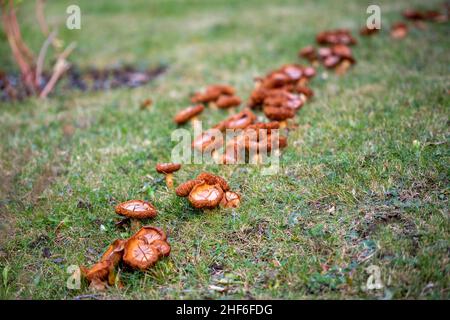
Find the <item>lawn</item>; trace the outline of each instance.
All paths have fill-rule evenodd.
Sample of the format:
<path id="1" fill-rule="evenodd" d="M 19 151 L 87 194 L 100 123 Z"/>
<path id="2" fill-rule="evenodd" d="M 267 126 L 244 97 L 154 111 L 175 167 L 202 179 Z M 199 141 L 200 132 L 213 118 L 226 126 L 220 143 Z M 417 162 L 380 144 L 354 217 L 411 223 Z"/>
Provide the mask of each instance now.
<path id="1" fill-rule="evenodd" d="M 67 0 L 48 3 L 46 12 L 49 23 L 59 25 L 59 37 L 67 43 L 75 40 L 79 44 L 69 60 L 81 67 L 106 67 L 120 63 L 148 66 L 168 65 L 167 72 L 149 84 L 140 88 L 87 93 L 59 90 L 46 100 L 31 98 L 18 103 L 0 103 L 0 272 L 0 299 L 70 299 L 91 293 L 85 282 L 76 291 L 66 288 L 69 265 L 92 265 L 114 239 L 130 236 L 130 231 L 116 227 L 115 204 L 135 198 L 151 201 L 159 210 L 159 215 L 147 223 L 167 230 L 173 253 L 146 272 L 120 271 L 123 288 L 114 287 L 94 297 L 109 299 L 378 299 L 448 299 L 450 282 L 449 159 L 450 51 L 449 24 L 430 24 L 423 30 L 412 28 L 405 39 L 398 41 L 389 38 L 389 24 L 401 20 L 401 11 L 423 1 L 378 1 L 382 11 L 383 32 L 370 38 L 360 38 L 353 50 L 358 63 L 343 77 L 321 69 L 311 84 L 316 96 L 295 117 L 299 129 L 289 131 L 289 147 L 282 152 L 280 172 L 274 176 L 263 176 L 258 165 L 186 165 L 174 176 L 177 185 L 205 170 L 222 175 L 243 197 L 238 209 L 216 209 L 201 213 L 166 188 L 163 178 L 155 170 L 156 163 L 169 161 L 175 142 L 171 140 L 174 113 L 190 104 L 189 95 L 210 83 L 227 83 L 236 87 L 239 96 L 246 100 L 253 87 L 253 78 L 287 63 L 307 63 L 296 56 L 299 49 L 313 43 L 317 32 L 327 29 L 344 27 L 356 34 L 367 18 L 365 1 L 255 1 L 108 1 Z M 45 39 L 35 24 L 34 1 L 26 1 L 18 11 L 24 37 L 36 53 Z M 65 8 L 71 4 L 79 4 L 82 14 L 81 30 L 65 30 Z M 379 266 L 384 289 L 367 290 L 368 266 Z M 2 32 L 0 40 L 0 67 L 6 70 L 14 69 L 7 42 Z M 205 110 L 202 118 L 205 126 L 211 126 L 227 116 L 227 111 Z M 140 110 L 139 103 L 149 97 L 155 102 L 150 110 Z M 441 1 L 429 1 L 426 7 L 436 7 Z"/>

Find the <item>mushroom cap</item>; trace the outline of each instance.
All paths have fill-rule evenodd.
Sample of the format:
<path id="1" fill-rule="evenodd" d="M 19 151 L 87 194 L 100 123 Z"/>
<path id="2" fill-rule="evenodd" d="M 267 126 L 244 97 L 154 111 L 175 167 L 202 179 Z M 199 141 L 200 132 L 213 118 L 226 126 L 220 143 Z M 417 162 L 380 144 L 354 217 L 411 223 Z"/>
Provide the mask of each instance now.
<path id="1" fill-rule="evenodd" d="M 144 226 L 137 232 L 132 236 L 135 238 L 140 238 L 141 240 L 145 240 L 146 242 L 150 244 L 154 241 L 159 240 L 163 240 L 164 242 L 167 238 L 167 237 L 166 233 L 161 229 L 157 227 L 151 226 Z"/>
<path id="2" fill-rule="evenodd" d="M 233 191 L 227 191 L 224 195 L 220 203 L 221 206 L 227 208 L 235 208 L 239 206 L 240 202 L 240 195 Z"/>
<path id="3" fill-rule="evenodd" d="M 202 182 L 202 183 L 195 185 L 190 193 L 188 198 L 192 205 L 196 208 L 212 208 L 217 206 L 220 202 L 222 198 L 224 193 L 222 189 L 219 184 L 211 185 L 207 184 L 206 182 Z"/>
<path id="4" fill-rule="evenodd" d="M 179 185 L 175 190 L 177 196 L 184 197 L 188 196 L 194 186 L 202 182 L 202 180 L 198 179 L 192 179 L 194 180 L 189 180 Z"/>
<path id="5" fill-rule="evenodd" d="M 282 121 L 287 119 L 292 118 L 296 115 L 294 109 L 287 107 L 277 107 L 267 106 L 263 108 L 265 116 L 271 120 L 273 120 Z"/>
<path id="6" fill-rule="evenodd" d="M 107 261 L 107 260 L 111 261 L 114 266 L 116 266 L 122 259 L 124 247 L 126 240 L 122 239 L 117 239 L 111 244 L 102 256 L 100 260 L 100 262 Z"/>
<path id="7" fill-rule="evenodd" d="M 339 56 L 335 55 L 331 55 L 327 57 L 326 57 L 323 64 L 327 68 L 333 68 L 337 66 L 341 60 L 341 58 Z"/>
<path id="8" fill-rule="evenodd" d="M 153 205 L 148 202 L 141 200 L 131 200 L 119 204 L 116 206 L 115 211 L 117 214 L 131 218 L 142 219 L 155 217 L 157 214 L 157 210 Z"/>
<path id="9" fill-rule="evenodd" d="M 298 55 L 301 57 L 305 58 L 310 61 L 315 60 L 317 57 L 316 50 L 313 46 L 309 45 L 309 46 L 303 48 L 299 51 Z"/>
<path id="10" fill-rule="evenodd" d="M 314 67 L 308 66 L 303 69 L 303 74 L 304 74 L 306 78 L 311 78 L 315 76 L 316 75 L 316 71 Z"/>
<path id="11" fill-rule="evenodd" d="M 214 148 L 219 148 L 223 143 L 223 138 L 222 133 L 218 136 L 214 134 L 213 130 L 218 129 L 214 128 L 203 132 L 203 133 L 196 137 L 192 143 L 192 147 L 200 151 L 204 151 L 207 147 L 211 146 L 211 148 L 216 147 Z"/>
<path id="12" fill-rule="evenodd" d="M 177 171 L 181 168 L 181 164 L 175 163 L 160 163 L 156 165 L 156 168 L 157 172 L 167 174 Z"/>
<path id="13" fill-rule="evenodd" d="M 239 97 L 235 96 L 221 95 L 216 102 L 217 107 L 223 109 L 235 107 L 239 106 L 241 104 L 241 100 Z"/>
<path id="14" fill-rule="evenodd" d="M 230 129 L 244 129 L 249 125 L 253 123 L 256 119 L 256 115 L 248 109 L 244 109 L 244 110 L 236 114 L 229 117 L 215 126 L 214 128 L 221 130 Z"/>
<path id="15" fill-rule="evenodd" d="M 264 101 L 264 107 L 275 107 L 280 108 L 285 107 L 296 110 L 300 109 L 303 105 L 303 100 L 297 95 L 291 93 L 287 91 L 278 91 L 269 94 Z"/>
<path id="16" fill-rule="evenodd" d="M 200 104 L 195 106 L 191 106 L 182 110 L 176 114 L 174 118 L 174 122 L 178 124 L 182 124 L 186 122 L 195 116 L 199 114 L 204 111 L 204 106 Z"/>
<path id="17" fill-rule="evenodd" d="M 342 58 L 351 59 L 353 60 L 353 57 L 351 48 L 349 46 L 341 44 L 335 44 L 337 45 L 333 45 L 331 49 L 334 55 L 336 55 Z"/>
<path id="18" fill-rule="evenodd" d="M 104 260 L 106 261 L 101 261 L 93 265 L 90 269 L 82 268 L 81 267 L 84 277 L 90 282 L 96 279 L 103 281 L 107 280 L 109 275 L 113 268 L 113 263 L 109 260 Z"/>
<path id="19" fill-rule="evenodd" d="M 228 85 L 218 84 L 214 84 L 216 85 L 211 85 L 207 87 L 204 93 L 200 92 L 194 94 L 194 95 L 191 99 L 192 102 L 197 103 L 206 103 L 215 101 L 222 95 L 234 95 L 235 91 L 234 88 Z"/>
<path id="20" fill-rule="evenodd" d="M 401 22 L 396 22 L 391 28 L 391 37 L 395 39 L 401 39 L 405 37 L 407 35 L 408 31 L 408 27 L 405 23 Z"/>
<path id="21" fill-rule="evenodd" d="M 157 262 L 161 256 L 168 256 L 171 250 L 170 245 L 166 242 L 167 237 L 164 231 L 159 228 L 151 226 L 144 226 L 127 241 L 124 247 L 123 261 L 129 266 L 143 270 L 146 270 Z"/>
<path id="22" fill-rule="evenodd" d="M 132 237 L 127 242 L 124 250 L 123 261 L 132 268 L 136 268 L 141 270 L 145 270 L 154 265 L 158 261 L 160 254 L 157 248 L 151 244 L 146 243 L 144 240 L 138 238 Z"/>
<path id="23" fill-rule="evenodd" d="M 230 188 L 227 182 L 221 177 L 207 172 L 203 172 L 199 174 L 196 179 L 205 181 L 208 184 L 213 185 L 217 184 L 221 187 L 223 191 L 228 191 Z"/>

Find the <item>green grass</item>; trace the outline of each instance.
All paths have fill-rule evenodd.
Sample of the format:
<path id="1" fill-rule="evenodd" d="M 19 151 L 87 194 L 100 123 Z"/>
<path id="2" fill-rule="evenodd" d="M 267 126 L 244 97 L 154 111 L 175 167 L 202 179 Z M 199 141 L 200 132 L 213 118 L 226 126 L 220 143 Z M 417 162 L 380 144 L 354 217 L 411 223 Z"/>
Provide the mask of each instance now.
<path id="1" fill-rule="evenodd" d="M 392 41 L 387 32 L 389 24 L 400 19 L 401 10 L 414 5 L 409 1 L 380 1 L 384 31 L 371 39 L 361 39 L 354 52 L 358 62 L 346 76 L 317 77 L 311 84 L 317 95 L 297 115 L 299 129 L 289 133 L 289 146 L 283 153 L 279 176 L 262 176 L 255 166 L 186 165 L 176 176 L 177 183 L 188 180 L 204 169 L 221 174 L 244 196 L 240 209 L 199 213 L 168 190 L 154 169 L 156 163 L 168 161 L 174 144 L 169 135 L 176 127 L 171 120 L 174 113 L 189 103 L 190 93 L 210 83 L 225 82 L 234 86 L 245 100 L 253 87 L 252 78 L 288 62 L 297 62 L 297 50 L 313 42 L 316 32 L 328 28 L 347 27 L 357 31 L 365 22 L 367 4 L 363 1 L 198 1 L 191 3 L 183 1 L 68 1 L 49 2 L 46 13 L 51 24 L 60 24 L 60 36 L 66 43 L 77 40 L 78 46 L 70 60 L 82 66 L 106 66 L 121 62 L 145 65 L 169 64 L 168 73 L 145 87 L 86 94 L 76 92 L 57 94 L 46 101 L 35 99 L 0 105 L 1 286 L 0 299 L 67 299 L 90 293 L 85 282 L 79 291 L 66 289 L 68 265 L 91 265 L 115 238 L 129 236 L 128 231 L 115 229 L 114 203 L 135 198 L 147 199 L 157 206 L 160 215 L 148 223 L 167 229 L 173 254 L 147 272 L 121 272 L 124 289 L 112 288 L 100 297 L 126 299 L 247 298 L 343 298 L 449 299 L 449 114 L 450 96 L 448 24 L 430 24 L 426 30 L 413 29 L 404 41 Z M 36 53 L 44 39 L 35 24 L 33 2 L 22 5 L 19 15 L 26 40 Z M 82 11 L 82 30 L 72 31 L 63 28 L 66 5 L 78 3 Z M 385 290 L 363 290 L 368 277 L 365 269 L 372 264 L 380 267 Z M 6 69 L 14 69 L 4 35 L 0 39 L 0 65 Z M 202 119 L 209 126 L 226 117 L 226 112 L 207 110 Z M 139 111 L 139 102 L 150 97 L 156 102 L 150 111 Z M 223 293 L 210 291 L 210 284 L 227 288 Z M 68 125 L 76 129 L 73 134 L 67 134 Z"/>

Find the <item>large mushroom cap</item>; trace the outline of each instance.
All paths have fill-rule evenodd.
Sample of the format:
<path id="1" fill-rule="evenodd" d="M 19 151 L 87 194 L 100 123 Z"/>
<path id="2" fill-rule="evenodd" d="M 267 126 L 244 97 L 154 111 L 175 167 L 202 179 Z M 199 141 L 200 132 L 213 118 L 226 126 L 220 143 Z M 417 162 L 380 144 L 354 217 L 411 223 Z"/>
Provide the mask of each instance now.
<path id="1" fill-rule="evenodd" d="M 202 105 L 197 105 L 195 106 L 191 106 L 187 108 L 182 110 L 176 114 L 174 118 L 174 122 L 178 124 L 182 124 L 199 114 L 204 110 L 204 106 Z"/>
<path id="2" fill-rule="evenodd" d="M 117 214 L 131 218 L 142 219 L 155 217 L 157 214 L 157 210 L 153 205 L 148 202 L 141 200 L 129 200 L 131 201 L 123 202 L 116 206 L 115 211 Z"/>
<path id="3" fill-rule="evenodd" d="M 141 239 L 133 237 L 129 239 L 125 246 L 123 260 L 126 264 L 133 268 L 136 268 L 141 270 L 145 270 L 154 265 L 158 261 L 160 254 L 157 248 L 152 245 L 147 243 Z"/>
<path id="4" fill-rule="evenodd" d="M 217 206 L 220 202 L 222 198 L 224 193 L 222 189 L 219 184 L 211 185 L 207 184 L 206 182 L 202 182 L 202 183 L 195 185 L 189 195 L 189 200 L 195 208 L 212 208 Z"/>
<path id="5" fill-rule="evenodd" d="M 179 170 L 181 168 L 181 164 L 175 163 L 160 163 L 156 165 L 156 168 L 157 172 L 167 174 L 172 173 Z"/>

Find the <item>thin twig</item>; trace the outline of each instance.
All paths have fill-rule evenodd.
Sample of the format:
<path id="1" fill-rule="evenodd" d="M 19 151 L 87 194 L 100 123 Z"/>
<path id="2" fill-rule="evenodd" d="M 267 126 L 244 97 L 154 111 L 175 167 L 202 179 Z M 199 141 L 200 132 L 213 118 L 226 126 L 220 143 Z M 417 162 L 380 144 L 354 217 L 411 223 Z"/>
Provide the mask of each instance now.
<path id="1" fill-rule="evenodd" d="M 52 91 L 62 74 L 68 69 L 69 69 L 70 65 L 66 60 L 66 59 L 74 49 L 76 47 L 76 43 L 72 42 L 58 57 L 58 58 L 53 69 L 53 73 L 50 79 L 40 94 L 40 98 L 45 99 L 48 95 L 51 91 Z"/>
<path id="2" fill-rule="evenodd" d="M 57 31 L 53 31 L 47 38 L 45 42 L 43 44 L 39 53 L 39 54 L 36 66 L 36 71 L 35 80 L 36 86 L 39 86 L 39 81 L 41 77 L 42 72 L 46 54 L 49 46 L 53 40 L 56 35 Z"/>

